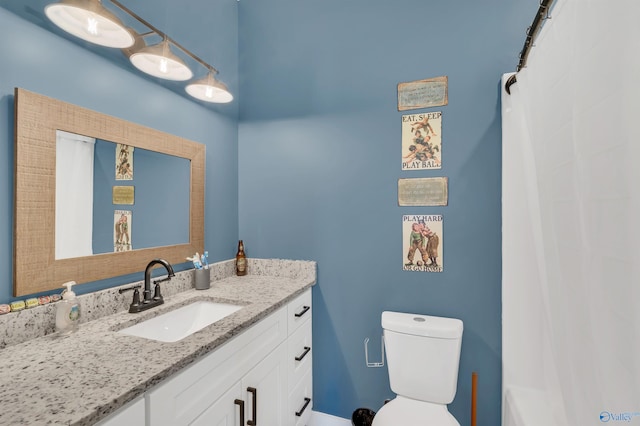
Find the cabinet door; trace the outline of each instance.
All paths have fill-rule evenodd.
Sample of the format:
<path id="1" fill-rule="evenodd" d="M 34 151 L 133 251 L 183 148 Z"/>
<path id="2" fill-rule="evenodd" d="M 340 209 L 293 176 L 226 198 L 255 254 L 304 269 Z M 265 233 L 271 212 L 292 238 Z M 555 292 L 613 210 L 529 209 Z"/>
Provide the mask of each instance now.
<path id="1" fill-rule="evenodd" d="M 192 426 L 245 426 L 244 421 L 244 412 L 240 411 L 245 409 L 245 402 L 240 400 L 242 392 L 240 382 L 237 382 L 234 386 L 227 391 L 190 424 Z"/>
<path id="2" fill-rule="evenodd" d="M 260 321 L 228 342 L 190 366 L 160 384 L 148 393 L 148 421 L 151 426 L 180 426 L 189 425 L 215 402 L 221 400 L 223 394 L 237 383 L 270 353 L 282 344 L 286 338 L 286 310 L 284 308 Z M 234 397 L 229 401 L 233 405 Z"/>
<path id="3" fill-rule="evenodd" d="M 284 426 L 284 418 L 287 407 L 287 365 L 286 360 L 287 344 L 281 344 L 246 375 L 242 380 L 242 387 L 244 395 L 247 425 L 252 426 Z"/>

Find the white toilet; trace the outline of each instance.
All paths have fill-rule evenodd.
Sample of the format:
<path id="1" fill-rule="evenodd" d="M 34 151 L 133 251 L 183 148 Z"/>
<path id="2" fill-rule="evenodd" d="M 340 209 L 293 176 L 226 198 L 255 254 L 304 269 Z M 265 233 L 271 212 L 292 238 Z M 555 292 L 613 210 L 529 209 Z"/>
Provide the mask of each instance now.
<path id="1" fill-rule="evenodd" d="M 382 326 L 391 388 L 398 396 L 382 407 L 374 417 L 373 426 L 459 426 L 458 421 L 448 412 L 447 405 L 453 401 L 456 393 L 463 324 L 461 320 L 455 319 L 385 311 L 382 315 Z"/>

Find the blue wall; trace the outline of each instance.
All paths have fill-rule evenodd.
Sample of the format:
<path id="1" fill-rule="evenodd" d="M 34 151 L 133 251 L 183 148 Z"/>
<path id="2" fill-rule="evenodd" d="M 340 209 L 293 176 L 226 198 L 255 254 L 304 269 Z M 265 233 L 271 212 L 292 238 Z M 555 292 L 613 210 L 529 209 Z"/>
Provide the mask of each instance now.
<path id="1" fill-rule="evenodd" d="M 362 341 L 369 336 L 372 360 L 380 359 L 381 311 L 392 310 L 461 318 L 465 323 L 457 397 L 449 409 L 463 425 L 469 424 L 471 373 L 479 372 L 478 425 L 500 425 L 501 361 L 501 219 L 500 214 L 501 136 L 499 86 L 501 73 L 514 70 L 525 34 L 539 4 L 528 0 L 445 1 L 405 0 L 380 2 L 331 0 L 315 1 L 283 0 L 260 1 L 242 0 L 239 13 L 241 101 L 239 139 L 239 189 L 240 233 L 248 256 L 318 260 L 318 284 L 314 289 L 314 408 L 347 419 L 357 407 L 379 408 L 386 397 L 391 397 L 386 368 L 366 368 Z M 449 105 L 428 110 L 443 112 L 443 165 L 440 171 L 400 171 L 400 114 L 397 110 L 397 83 L 444 75 L 449 77 Z M 402 214 L 436 213 L 444 215 L 444 273 L 403 272 Z M 447 207 L 397 207 L 397 182 L 399 178 L 448 176 L 449 202 Z"/>
<path id="2" fill-rule="evenodd" d="M 228 259 L 235 253 L 238 231 L 237 102 L 217 108 L 205 107 L 158 85 L 135 71 L 122 68 L 86 49 L 44 30 L 4 9 L 0 9 L 0 55 L 5 59 L 0 64 L 0 167 L 4 177 L 0 181 L 0 290 L 0 304 L 16 299 L 12 297 L 13 155 L 13 100 L 14 86 L 22 88 L 195 141 L 206 145 L 205 246 L 213 262 Z M 209 30 L 221 36 L 210 40 L 207 49 L 217 52 L 225 61 L 227 71 L 225 80 L 233 93 L 237 93 L 237 1 L 225 0 L 216 14 L 210 6 L 201 8 L 198 19 L 216 22 L 219 26 Z M 80 286 L 76 290 L 81 293 L 103 287 L 142 279 L 145 265 L 140 265 L 140 273 Z M 171 16 L 177 21 L 191 17 L 188 12 L 193 10 L 187 7 Z M 181 41 L 188 37 L 180 34 L 190 34 L 188 25 L 182 25 L 183 31 L 176 37 Z M 159 2 L 153 2 L 161 10 L 165 10 Z M 164 16 L 162 23 L 171 20 Z"/>

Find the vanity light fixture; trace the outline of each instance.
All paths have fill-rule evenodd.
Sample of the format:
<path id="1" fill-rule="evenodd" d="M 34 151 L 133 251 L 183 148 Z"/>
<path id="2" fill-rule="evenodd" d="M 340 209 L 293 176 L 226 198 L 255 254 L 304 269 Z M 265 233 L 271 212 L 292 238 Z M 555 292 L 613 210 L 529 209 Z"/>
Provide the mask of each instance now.
<path id="1" fill-rule="evenodd" d="M 228 103 L 232 101 L 233 97 L 226 85 L 215 78 L 215 74 L 218 71 L 214 69 L 208 73 L 207 77 L 195 81 L 189 84 L 185 89 L 187 93 L 193 97 L 206 102 L 217 103 Z"/>
<path id="2" fill-rule="evenodd" d="M 133 53 L 129 58 L 133 65 L 140 70 L 153 76 L 164 79 L 178 81 L 184 81 L 193 78 L 193 73 L 183 60 L 181 59 L 172 52 L 168 41 L 165 37 L 163 41 L 157 44 L 145 47 Z"/>
<path id="3" fill-rule="evenodd" d="M 194 74 L 184 60 L 172 51 L 172 46 L 204 67 L 208 73 L 207 77 L 194 81 L 186 87 L 186 92 L 193 97 L 203 101 L 215 103 L 228 103 L 234 100 L 226 85 L 216 78 L 217 70 L 138 15 L 117 0 L 109 0 L 110 3 L 139 23 L 147 27 L 151 31 L 140 33 L 125 26 L 117 16 L 103 6 L 101 0 L 60 0 L 45 7 L 45 15 L 62 29 L 84 40 L 107 47 L 120 48 L 136 68 L 152 76 L 173 81 L 185 81 L 191 79 Z M 148 35 L 163 38 L 160 43 L 147 46 L 144 40 Z"/>
<path id="4" fill-rule="evenodd" d="M 134 37 L 130 30 L 121 22 L 119 18 L 109 11 L 102 5 L 100 0 L 62 0 L 57 3 L 50 4 L 45 7 L 45 14 L 52 22 L 65 31 L 88 42 L 112 48 L 126 48 L 134 45 Z"/>

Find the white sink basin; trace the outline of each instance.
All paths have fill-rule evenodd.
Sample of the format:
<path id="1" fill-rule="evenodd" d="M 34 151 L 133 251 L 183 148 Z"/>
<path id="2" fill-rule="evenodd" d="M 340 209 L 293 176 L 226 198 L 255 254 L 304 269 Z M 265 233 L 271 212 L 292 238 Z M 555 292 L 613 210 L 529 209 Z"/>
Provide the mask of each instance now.
<path id="1" fill-rule="evenodd" d="M 195 302 L 121 330 L 118 333 L 150 339 L 165 342 L 176 342 L 233 313 L 242 308 L 242 306 L 201 300 Z"/>

